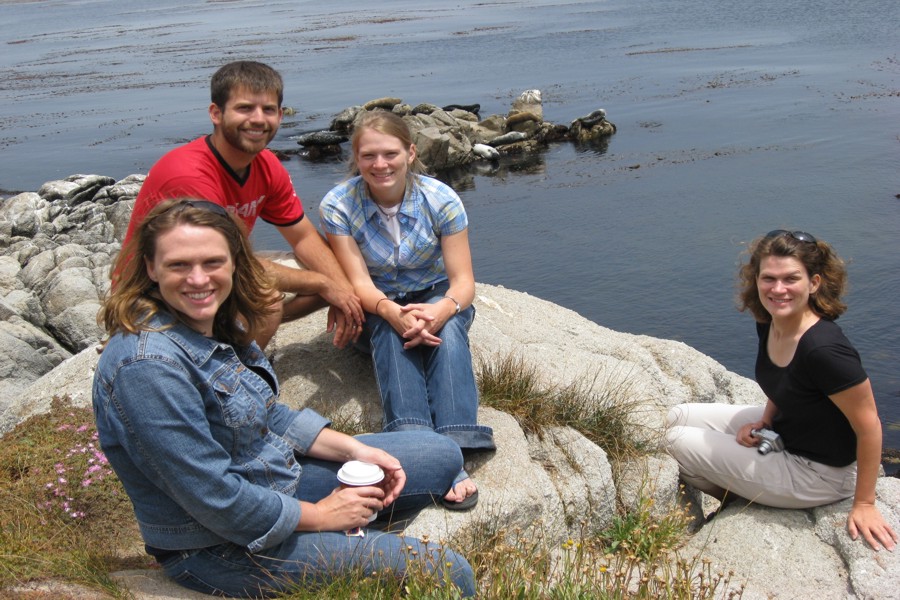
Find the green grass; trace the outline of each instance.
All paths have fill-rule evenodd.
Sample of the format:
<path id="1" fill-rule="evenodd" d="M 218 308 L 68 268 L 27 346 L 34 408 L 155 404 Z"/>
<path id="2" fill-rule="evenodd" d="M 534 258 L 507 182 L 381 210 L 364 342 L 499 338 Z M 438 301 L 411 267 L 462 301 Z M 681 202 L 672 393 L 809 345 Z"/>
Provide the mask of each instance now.
<path id="1" fill-rule="evenodd" d="M 60 596 L 10 592 L 21 584 L 52 579 L 81 584 L 112 598 L 131 597 L 109 577 L 113 571 L 132 568 L 156 568 L 144 553 L 129 501 L 97 448 L 91 410 L 73 407 L 64 399 L 54 399 L 49 413 L 29 419 L 4 437 L 0 450 L 0 596 L 34 600 Z M 484 519 L 462 539 L 450 540 L 450 545 L 465 554 L 475 570 L 480 589 L 479 597 L 487 600 L 662 599 L 739 599 L 743 588 L 734 585 L 729 574 L 713 572 L 708 561 L 678 555 L 690 518 L 685 510 L 675 505 L 661 515 L 645 497 L 632 507 L 623 507 L 613 523 L 601 532 L 585 529 L 578 538 L 560 543 L 545 539 L 540 526 L 508 531 L 498 528 L 503 519 Z M 537 369 L 510 355 L 490 362 L 478 359 L 478 379 L 483 403 L 513 415 L 528 433 L 539 436 L 546 426 L 571 426 L 605 449 L 613 461 L 638 457 L 647 447 L 648 434 L 629 417 L 638 403 L 625 376 L 586 379 L 586 383 L 557 388 L 541 382 Z M 303 600 L 326 597 L 338 599 L 416 599 L 453 600 L 459 595 L 451 586 L 438 587 L 430 574 L 415 572 L 402 582 L 390 577 L 351 572 L 324 585 L 299 587 L 279 596 L 287 600 Z M 337 424 L 348 433 L 360 433 L 364 426 L 350 418 Z"/>
<path id="2" fill-rule="evenodd" d="M 128 596 L 108 577 L 111 571 L 134 566 L 147 566 L 150 562 L 147 556 L 126 551 L 140 543 L 130 503 L 118 480 L 109 468 L 97 446 L 92 414 L 89 409 L 71 407 L 67 400 L 55 398 L 49 413 L 28 420 L 3 437 L 0 447 L 0 591 L 32 580 L 54 578 L 80 583 L 105 592 L 115 599 Z"/>
<path id="3" fill-rule="evenodd" d="M 520 355 L 510 354 L 498 357 L 476 356 L 476 369 L 481 405 L 492 407 L 515 417 L 525 432 L 540 436 L 545 428 L 552 426 L 565 426 L 573 428 L 605 451 L 613 463 L 640 456 L 656 445 L 656 433 L 648 431 L 634 420 L 634 415 L 643 409 L 641 399 L 635 393 L 627 373 L 609 373 L 603 378 L 597 373 L 565 386 L 554 385 L 545 382 L 536 366 L 528 363 Z"/>

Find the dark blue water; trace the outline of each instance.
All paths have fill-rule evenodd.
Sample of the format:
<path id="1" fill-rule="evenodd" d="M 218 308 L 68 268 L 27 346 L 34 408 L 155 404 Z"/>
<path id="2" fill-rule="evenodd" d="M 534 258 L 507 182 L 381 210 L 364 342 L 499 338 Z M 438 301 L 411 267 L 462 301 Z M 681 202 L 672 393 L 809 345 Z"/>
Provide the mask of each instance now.
<path id="1" fill-rule="evenodd" d="M 299 111 L 286 119 L 274 147 L 295 148 L 291 135 L 325 127 L 341 108 L 390 94 L 410 103 L 481 103 L 483 115 L 506 112 L 513 98 L 526 88 L 543 90 L 545 119 L 563 124 L 602 106 L 619 129 L 607 146 L 586 148 L 561 143 L 523 164 L 504 163 L 499 170 L 446 175 L 460 191 L 469 211 L 476 277 L 554 301 L 612 329 L 684 341 L 743 375 L 751 375 L 756 341 L 751 318 L 734 310 L 734 272 L 743 243 L 776 227 L 800 228 L 831 242 L 850 263 L 850 311 L 839 321 L 860 351 L 875 388 L 889 446 L 900 448 L 900 285 L 897 244 L 900 234 L 900 35 L 900 2 L 807 0 L 651 0 L 423 3 L 405 0 L 390 3 L 232 0 L 187 3 L 122 1 L 0 2 L 0 189 L 35 190 L 45 181 L 80 172 L 119 176 L 146 171 L 170 146 L 208 132 L 208 77 L 221 63 L 238 58 L 262 59 L 280 69 L 286 80 L 285 104 Z M 295 158 L 287 163 L 308 212 L 315 217 L 318 200 L 344 173 L 339 161 L 311 162 Z M 262 226 L 253 235 L 258 247 L 283 249 L 277 232 Z"/>

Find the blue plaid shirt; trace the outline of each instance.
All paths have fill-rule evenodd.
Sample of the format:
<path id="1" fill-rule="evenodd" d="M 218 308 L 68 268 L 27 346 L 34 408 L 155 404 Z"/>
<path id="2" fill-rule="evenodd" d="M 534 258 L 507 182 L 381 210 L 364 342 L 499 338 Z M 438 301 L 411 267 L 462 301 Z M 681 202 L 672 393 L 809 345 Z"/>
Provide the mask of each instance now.
<path id="1" fill-rule="evenodd" d="M 440 243 L 441 236 L 459 233 L 467 228 L 467 217 L 461 200 L 452 188 L 437 180 L 426 176 L 415 176 L 415 184 L 408 187 L 397 217 L 400 227 L 400 245 L 396 246 L 380 217 L 374 200 L 369 196 L 366 184 L 360 175 L 337 186 L 326 195 L 319 206 L 321 225 L 328 234 L 353 236 L 363 256 L 374 285 L 390 297 L 422 290 L 447 279 Z"/>

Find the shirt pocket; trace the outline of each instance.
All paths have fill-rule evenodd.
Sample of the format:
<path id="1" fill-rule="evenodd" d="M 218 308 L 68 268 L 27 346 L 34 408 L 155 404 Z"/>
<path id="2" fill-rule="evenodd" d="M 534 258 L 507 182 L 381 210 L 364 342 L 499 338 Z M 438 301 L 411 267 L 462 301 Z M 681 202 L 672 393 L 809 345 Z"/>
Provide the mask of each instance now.
<path id="1" fill-rule="evenodd" d="M 227 369 L 213 381 L 212 386 L 221 410 L 223 423 L 227 426 L 233 428 L 239 428 L 251 426 L 258 421 L 266 405 L 260 396 L 253 394 L 242 385 L 239 369 Z"/>

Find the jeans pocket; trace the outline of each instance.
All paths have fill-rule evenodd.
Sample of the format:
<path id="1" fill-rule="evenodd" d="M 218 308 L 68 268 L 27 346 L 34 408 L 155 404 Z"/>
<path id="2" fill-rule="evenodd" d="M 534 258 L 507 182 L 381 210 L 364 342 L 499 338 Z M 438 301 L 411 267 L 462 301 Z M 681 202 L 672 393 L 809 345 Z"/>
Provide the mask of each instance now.
<path id="1" fill-rule="evenodd" d="M 225 597 L 228 595 L 222 590 L 209 584 L 189 571 L 183 570 L 176 575 L 169 575 L 172 580 L 179 585 L 191 590 L 214 596 Z"/>
<path id="2" fill-rule="evenodd" d="M 244 548 L 232 543 L 226 543 L 202 549 L 183 552 L 177 559 L 164 562 L 163 567 L 166 574 L 176 583 L 188 589 L 219 597 L 255 597 L 266 596 L 265 577 L 266 573 L 254 565 L 251 556 Z"/>
<path id="3" fill-rule="evenodd" d="M 182 587 L 210 595 L 215 596 L 226 596 L 225 591 L 209 583 L 192 571 L 189 567 L 192 558 L 202 551 L 188 551 L 186 552 L 179 552 L 175 557 L 165 560 L 161 564 L 166 575 L 173 581 Z"/>

